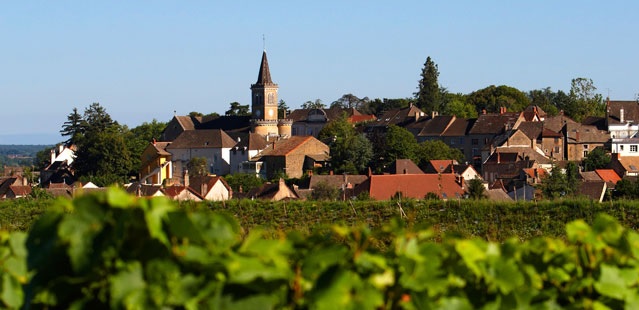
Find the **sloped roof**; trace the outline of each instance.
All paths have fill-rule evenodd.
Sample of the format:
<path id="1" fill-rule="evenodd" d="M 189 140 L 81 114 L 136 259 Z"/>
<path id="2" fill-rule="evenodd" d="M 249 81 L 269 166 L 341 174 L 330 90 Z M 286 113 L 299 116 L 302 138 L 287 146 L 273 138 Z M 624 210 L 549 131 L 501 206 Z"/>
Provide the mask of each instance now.
<path id="1" fill-rule="evenodd" d="M 513 129 L 517 121 L 518 121 L 522 114 L 521 112 L 506 112 L 501 114 L 484 114 L 480 115 L 470 130 L 468 134 L 498 134 L 503 132 L 506 127 Z"/>
<path id="2" fill-rule="evenodd" d="M 222 130 L 218 129 L 214 129 L 212 130 L 194 130 L 182 132 L 171 144 L 166 147 L 166 149 L 177 149 L 200 148 L 232 148 L 237 142 Z"/>
<path id="3" fill-rule="evenodd" d="M 616 184 L 617 182 L 621 180 L 621 179 L 617 173 L 612 169 L 596 169 L 595 171 L 598 176 L 604 181 L 608 183 Z"/>
<path id="4" fill-rule="evenodd" d="M 256 157 L 271 156 L 284 156 L 292 154 L 297 149 L 301 146 L 306 143 L 312 142 L 324 144 L 312 136 L 291 136 L 291 137 L 272 142 L 270 142 L 264 150 Z M 311 155 L 310 153 L 305 155 Z"/>
<path id="5" fill-rule="evenodd" d="M 419 199 L 423 199 L 430 192 L 437 194 L 441 199 L 452 199 L 461 197 L 465 194 L 461 187 L 456 181 L 455 175 L 451 174 L 399 174 L 395 175 L 371 175 L 368 180 L 358 186 L 359 190 L 368 190 L 371 198 L 379 200 L 387 200 L 392 198 L 397 192 L 401 192 L 403 197 Z"/>
<path id="6" fill-rule="evenodd" d="M 176 116 L 178 115 L 174 116 L 174 117 L 180 125 L 184 130 L 195 130 L 196 128 L 194 121 L 193 123 L 193 118 L 189 116 Z"/>
<path id="7" fill-rule="evenodd" d="M 506 154 L 511 153 L 517 153 L 521 159 L 525 159 L 527 156 L 529 160 L 534 161 L 539 164 L 548 164 L 552 163 L 552 160 L 544 155 L 529 147 L 498 147 L 494 153 L 502 153 L 502 162 L 504 153 Z"/>
<path id="8" fill-rule="evenodd" d="M 463 136 L 467 135 L 469 131 L 472 127 L 477 119 L 475 118 L 468 119 L 464 118 L 455 118 L 450 124 L 446 130 L 442 134 L 442 136 Z"/>
<path id="9" fill-rule="evenodd" d="M 162 192 L 168 197 L 173 198 L 180 195 L 183 191 L 188 191 L 193 195 L 198 198 L 202 200 L 204 200 L 204 198 L 192 188 L 191 187 L 187 187 L 180 185 L 175 185 L 171 186 L 163 187 Z"/>
<path id="10" fill-rule="evenodd" d="M 588 182 L 593 181 L 602 181 L 601 177 L 598 175 L 596 171 L 583 171 L 579 173 L 581 174 L 580 175 L 583 180 L 584 181 Z"/>
<path id="11" fill-rule="evenodd" d="M 251 115 L 239 116 L 232 115 L 230 116 L 214 116 L 201 118 L 201 122 L 196 125 L 196 129 L 200 130 L 205 129 L 220 129 L 228 132 L 233 131 L 242 131 L 249 132 L 251 125 Z"/>
<path id="12" fill-rule="evenodd" d="M 632 173 L 639 173 L 639 157 L 633 156 L 619 156 L 617 160 L 623 167 L 627 172 Z"/>
<path id="13" fill-rule="evenodd" d="M 621 124 L 621 109 L 625 110 L 624 111 L 624 122 L 631 121 L 636 124 L 639 123 L 639 103 L 636 101 L 608 101 L 608 124 L 610 125 Z"/>
<path id="14" fill-rule="evenodd" d="M 233 140 L 237 141 L 236 148 L 242 148 L 246 147 L 248 151 L 249 150 L 253 150 L 260 151 L 267 147 L 267 142 L 265 137 L 261 135 L 256 133 L 238 132 L 229 132 L 227 133 Z"/>
<path id="15" fill-rule="evenodd" d="M 542 178 L 548 175 L 548 173 L 545 169 L 541 168 L 525 168 L 521 170 L 526 174 L 527 177 L 534 178 Z"/>
<path id="16" fill-rule="evenodd" d="M 316 187 L 318 183 L 322 183 L 323 182 L 334 188 L 341 188 L 343 184 L 349 183 L 355 186 L 362 183 L 368 179 L 368 175 L 311 175 L 309 183 L 309 189 L 312 189 Z"/>
<path id="17" fill-rule="evenodd" d="M 172 155 L 170 153 L 166 151 L 166 147 L 172 143 L 170 142 L 161 142 L 153 141 L 155 142 L 151 142 L 151 143 L 155 149 L 158 155 L 168 156 Z"/>
<path id="18" fill-rule="evenodd" d="M 11 184 L 10 189 L 16 196 L 26 196 L 30 194 L 32 190 L 31 186 L 13 185 L 12 186 Z"/>
<path id="19" fill-rule="evenodd" d="M 610 138 L 609 133 L 606 131 L 597 129 L 597 126 L 588 125 L 584 125 L 577 123 L 574 124 L 568 123 L 566 125 L 566 137 L 567 143 L 606 143 Z"/>
<path id="20" fill-rule="evenodd" d="M 568 117 L 567 117 L 563 115 L 559 115 L 557 116 L 549 116 L 544 119 L 543 123 L 545 128 L 549 129 L 556 132 L 560 132 L 565 125 L 568 124 L 577 124 L 577 122 Z"/>
<path id="21" fill-rule="evenodd" d="M 219 176 L 193 176 L 189 178 L 189 187 L 190 187 L 201 196 L 205 197 L 208 193 L 215 185 L 217 182 L 221 182 L 228 191 L 231 191 L 231 188 L 225 180 L 225 179 Z M 202 192 L 203 186 L 206 183 L 207 192 Z"/>
<path id="22" fill-rule="evenodd" d="M 486 190 L 486 195 L 488 200 L 495 201 L 510 202 L 514 200 L 501 188 L 493 188 L 495 189 L 490 189 Z"/>
<path id="23" fill-rule="evenodd" d="M 432 173 L 453 173 L 452 169 L 453 169 L 454 165 L 458 165 L 458 162 L 455 160 L 445 159 L 447 160 L 430 160 L 429 163 L 428 167 L 427 172 Z"/>
<path id="24" fill-rule="evenodd" d="M 424 173 L 412 160 L 408 159 L 396 159 L 390 166 L 388 170 L 390 174 L 422 174 Z"/>
<path id="25" fill-rule="evenodd" d="M 281 178 L 279 182 L 271 183 L 266 183 L 259 187 L 253 189 L 248 192 L 246 196 L 252 198 L 262 199 L 266 199 L 270 200 L 274 199 L 281 190 L 287 191 L 291 195 L 287 195 L 284 199 L 298 199 L 299 197 L 297 193 L 291 189 L 284 183 Z M 284 190 L 280 188 L 281 186 L 286 187 Z"/>
<path id="26" fill-rule="evenodd" d="M 426 114 L 415 106 L 408 106 L 410 107 L 392 109 L 385 112 L 375 121 L 370 123 L 369 126 L 379 126 L 400 125 L 406 123 L 415 121 L 416 117 L 422 117 Z"/>
<path id="27" fill-rule="evenodd" d="M 526 136 L 532 140 L 534 139 L 538 139 L 542 132 L 543 128 L 543 123 L 539 122 L 535 122 L 526 121 L 526 122 L 521 122 L 517 129 L 518 130 L 525 134 Z"/>
<path id="28" fill-rule="evenodd" d="M 578 193 L 591 199 L 601 202 L 604 196 L 605 192 L 607 188 L 606 182 L 602 181 L 593 181 L 591 182 L 581 182 L 579 185 Z"/>
<path id="29" fill-rule="evenodd" d="M 425 122 L 421 123 L 422 127 L 417 136 L 441 136 L 452 122 L 455 120 L 455 116 L 437 116 L 430 119 Z"/>
<path id="30" fill-rule="evenodd" d="M 255 84 L 256 85 L 272 85 L 273 83 L 271 76 L 267 58 L 266 51 L 263 51 L 260 67 L 257 80 Z"/>

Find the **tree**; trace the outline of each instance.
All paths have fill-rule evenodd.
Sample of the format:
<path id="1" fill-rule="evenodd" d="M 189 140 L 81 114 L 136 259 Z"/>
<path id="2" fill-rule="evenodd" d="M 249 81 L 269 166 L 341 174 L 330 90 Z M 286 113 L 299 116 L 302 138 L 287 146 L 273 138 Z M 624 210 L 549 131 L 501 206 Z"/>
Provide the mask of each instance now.
<path id="1" fill-rule="evenodd" d="M 453 115 L 462 118 L 477 118 L 478 114 L 475 106 L 467 102 L 466 96 L 460 93 L 455 94 L 445 93 L 443 98 L 442 109 L 442 115 Z"/>
<path id="2" fill-rule="evenodd" d="M 428 112 L 437 111 L 441 111 L 440 100 L 440 91 L 438 81 L 439 72 L 438 71 L 438 67 L 432 60 L 430 56 L 428 56 L 421 73 L 421 78 L 418 85 L 418 90 L 415 94 L 416 100 L 417 98 L 416 104 L 419 108 Z"/>
<path id="3" fill-rule="evenodd" d="M 92 103 L 89 107 L 85 109 L 83 118 L 86 123 L 86 132 L 92 132 L 92 133 L 104 131 L 105 130 L 115 123 L 112 119 L 110 115 L 106 111 L 106 109 L 96 102 L 97 103 Z"/>
<path id="4" fill-rule="evenodd" d="M 264 179 L 260 178 L 253 174 L 237 173 L 238 174 L 233 174 L 225 176 L 225 179 L 234 192 L 235 193 L 249 192 L 251 190 L 260 186 L 264 183 Z"/>
<path id="5" fill-rule="evenodd" d="M 189 172 L 189 175 L 194 176 L 204 176 L 208 175 L 209 169 L 208 171 L 208 166 L 207 161 L 205 157 L 194 157 L 189 160 L 187 164 L 187 168 Z"/>
<path id="6" fill-rule="evenodd" d="M 381 99 L 377 98 L 372 100 L 368 102 L 368 110 L 363 109 L 359 112 L 373 114 L 378 116 L 389 110 L 399 108 L 405 108 L 410 106 L 410 104 L 415 104 L 416 98 L 401 98 L 393 99 L 385 98 Z"/>
<path id="7" fill-rule="evenodd" d="M 354 108 L 360 110 L 368 105 L 369 99 L 368 97 L 361 98 L 361 99 L 354 95 L 349 93 L 350 94 L 344 94 L 342 97 L 331 103 L 330 108 L 338 107 L 337 108 L 349 109 Z"/>
<path id="8" fill-rule="evenodd" d="M 463 162 L 465 158 L 463 153 L 459 149 L 453 148 L 449 146 L 441 140 L 429 140 L 419 144 L 416 150 L 416 157 L 418 160 L 414 162 L 423 167 L 431 160 L 435 160 L 446 159 L 455 160 L 459 162 Z"/>
<path id="9" fill-rule="evenodd" d="M 473 92 L 467 96 L 467 102 L 475 107 L 477 111 L 485 110 L 490 113 L 498 112 L 501 107 L 506 107 L 508 111 L 517 112 L 524 110 L 530 103 L 528 98 L 524 93 L 517 89 L 512 87 L 503 85 L 499 86 L 491 85 L 487 87 Z"/>
<path id="10" fill-rule="evenodd" d="M 559 92 L 564 93 L 560 91 L 556 93 L 552 91 L 550 87 L 547 87 L 542 89 L 529 91 L 527 95 L 530 101 L 531 105 L 539 106 L 548 116 L 553 116 L 558 115 L 560 108 L 564 104 L 559 103 L 557 99 L 558 99 L 560 95 Z"/>
<path id="11" fill-rule="evenodd" d="M 578 170 L 578 166 L 573 162 L 569 162 L 565 167 L 566 172 L 562 174 L 562 170 L 557 166 L 553 166 L 550 172 L 550 175 L 542 179 L 541 189 L 545 198 L 554 199 L 562 197 L 575 195 L 577 193 L 579 185 Z"/>
<path id="12" fill-rule="evenodd" d="M 67 121 L 64 123 L 60 132 L 63 137 L 67 137 L 69 138 L 63 143 L 68 146 L 76 144 L 86 130 L 87 124 L 84 120 L 82 116 L 78 111 L 78 109 L 74 107 L 72 112 L 67 117 Z"/>
<path id="13" fill-rule="evenodd" d="M 636 181 L 631 181 L 627 179 L 622 179 L 617 182 L 614 189 L 613 193 L 613 197 L 617 198 L 628 199 L 635 199 L 639 198 L 639 183 Z"/>
<path id="14" fill-rule="evenodd" d="M 312 200 L 322 200 L 333 201 L 339 199 L 340 190 L 337 188 L 330 185 L 327 182 L 323 181 L 317 183 L 313 189 L 310 196 Z"/>
<path id="15" fill-rule="evenodd" d="M 126 177 L 131 170 L 131 154 L 127 146 L 124 130 L 127 129 L 114 123 L 105 130 L 100 132 L 88 131 L 86 135 L 79 144 L 76 153 L 76 158 L 73 163 L 76 175 L 84 180 L 92 181 L 98 185 L 103 186 L 110 185 L 114 183 L 121 183 L 126 181 Z"/>
<path id="16" fill-rule="evenodd" d="M 570 100 L 564 109 L 567 115 L 568 115 L 578 122 L 589 116 L 603 116 L 605 112 L 605 107 L 601 95 L 595 93 L 596 89 L 592 80 L 587 78 L 576 78 L 571 81 L 571 88 L 569 96 Z"/>
<path id="17" fill-rule="evenodd" d="M 286 118 L 286 116 L 290 114 L 290 110 L 285 101 L 280 99 L 280 100 L 278 103 L 278 118 L 281 119 Z"/>
<path id="18" fill-rule="evenodd" d="M 251 114 L 249 110 L 249 105 L 241 105 L 240 103 L 236 102 L 231 102 L 230 105 L 229 109 L 225 113 L 226 116 L 248 116 Z"/>
<path id="19" fill-rule="evenodd" d="M 592 151 L 587 154 L 582 161 L 582 166 L 584 167 L 584 171 L 593 171 L 597 169 L 605 168 L 611 163 L 611 158 L 602 147 L 597 147 Z"/>
<path id="20" fill-rule="evenodd" d="M 360 173 L 366 170 L 373 156 L 373 148 L 371 142 L 363 135 L 358 133 L 348 121 L 344 113 L 338 118 L 328 123 L 318 134 L 318 139 L 329 145 L 331 158 L 330 160 L 331 166 L 335 173 L 344 173 L 355 174 Z"/>
<path id="21" fill-rule="evenodd" d="M 401 127 L 394 125 L 390 125 L 387 130 L 388 131 L 375 142 L 374 147 L 376 162 L 379 166 L 377 167 L 382 169 L 398 159 L 410 159 L 415 162 L 419 162 L 418 153 L 418 144 L 414 136 L 407 130 Z"/>
<path id="22" fill-rule="evenodd" d="M 466 194 L 467 192 L 469 198 L 477 200 L 486 198 L 487 197 L 485 188 L 483 183 L 480 178 L 476 178 L 471 180 L 467 183 L 467 187 Z"/>
<path id="23" fill-rule="evenodd" d="M 307 101 L 301 105 L 301 108 L 304 109 L 323 109 L 326 107 L 319 98 L 314 101 Z"/>

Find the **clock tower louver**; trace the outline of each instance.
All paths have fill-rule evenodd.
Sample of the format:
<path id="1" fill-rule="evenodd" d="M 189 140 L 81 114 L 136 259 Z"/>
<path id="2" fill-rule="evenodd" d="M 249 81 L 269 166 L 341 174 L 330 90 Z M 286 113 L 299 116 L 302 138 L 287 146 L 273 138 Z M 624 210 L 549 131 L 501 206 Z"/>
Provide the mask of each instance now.
<path id="1" fill-rule="evenodd" d="M 251 92 L 252 122 L 253 132 L 259 134 L 268 138 L 273 137 L 286 137 L 290 136 L 291 132 L 292 121 L 284 119 L 278 119 L 278 85 L 274 83 L 271 78 L 266 52 L 265 50 L 262 56 L 261 63 L 256 83 L 251 85 Z"/>

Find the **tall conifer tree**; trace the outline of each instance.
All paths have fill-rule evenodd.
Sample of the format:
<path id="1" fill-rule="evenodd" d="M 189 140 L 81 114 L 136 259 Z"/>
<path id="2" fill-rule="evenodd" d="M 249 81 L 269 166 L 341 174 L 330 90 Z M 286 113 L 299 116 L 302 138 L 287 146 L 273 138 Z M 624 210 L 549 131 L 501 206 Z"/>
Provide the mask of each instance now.
<path id="1" fill-rule="evenodd" d="M 428 56 L 421 73 L 421 80 L 419 81 L 418 90 L 415 94 L 417 101 L 417 106 L 426 112 L 431 112 L 435 111 L 439 112 L 440 108 L 440 91 L 438 81 L 439 72 L 438 71 L 438 66 L 432 60 L 430 56 Z"/>

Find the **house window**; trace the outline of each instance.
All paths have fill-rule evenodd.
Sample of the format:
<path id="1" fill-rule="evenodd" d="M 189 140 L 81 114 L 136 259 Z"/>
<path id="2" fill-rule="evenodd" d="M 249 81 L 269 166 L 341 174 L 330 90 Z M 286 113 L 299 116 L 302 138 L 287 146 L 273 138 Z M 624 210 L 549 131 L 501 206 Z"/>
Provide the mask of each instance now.
<path id="1" fill-rule="evenodd" d="M 559 143 L 559 138 L 557 137 L 554 138 L 554 142 L 555 144 Z"/>
<path id="2" fill-rule="evenodd" d="M 478 139 L 472 139 L 471 141 L 472 145 L 478 145 Z"/>
<path id="3" fill-rule="evenodd" d="M 554 153 L 556 154 L 560 153 L 560 147 L 556 146 L 554 149 Z"/>
<path id="4" fill-rule="evenodd" d="M 637 152 L 638 148 L 638 146 L 636 145 L 630 145 L 630 152 Z"/>
<path id="5" fill-rule="evenodd" d="M 459 139 L 459 144 L 463 144 L 464 143 L 464 139 L 465 138 L 461 137 Z"/>
<path id="6" fill-rule="evenodd" d="M 584 150 L 588 150 L 589 149 L 588 145 L 585 145 L 584 143 L 583 148 Z"/>
<path id="7" fill-rule="evenodd" d="M 583 157 L 587 157 L 588 153 L 587 149 L 586 151 L 585 149 L 583 152 Z"/>
<path id="8" fill-rule="evenodd" d="M 624 145 L 620 145 L 620 147 L 619 145 L 620 151 L 624 151 Z"/>
<path id="9" fill-rule="evenodd" d="M 450 145 L 454 145 L 455 143 L 455 139 L 453 138 L 454 139 L 450 139 Z"/>

